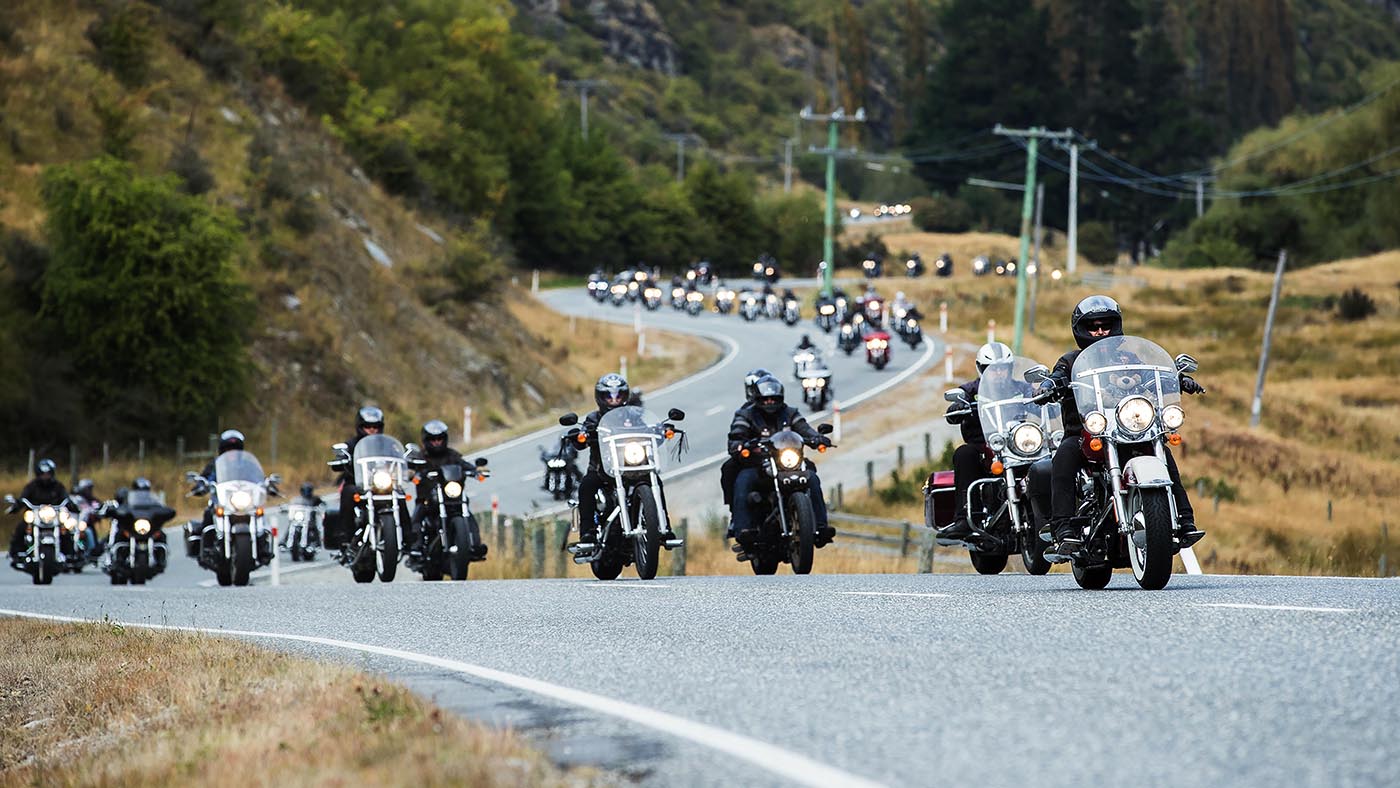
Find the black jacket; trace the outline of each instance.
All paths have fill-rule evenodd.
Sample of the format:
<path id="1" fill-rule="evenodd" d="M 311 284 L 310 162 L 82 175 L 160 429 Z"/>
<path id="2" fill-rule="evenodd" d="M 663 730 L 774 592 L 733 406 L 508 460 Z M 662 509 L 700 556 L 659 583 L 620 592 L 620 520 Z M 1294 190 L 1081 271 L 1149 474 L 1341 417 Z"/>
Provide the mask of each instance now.
<path id="1" fill-rule="evenodd" d="M 1056 363 L 1050 374 L 1050 379 L 1054 381 L 1060 392 L 1061 412 L 1066 436 L 1077 437 L 1083 430 L 1082 416 L 1078 411 L 1070 385 L 1073 367 L 1082 350 L 1076 349 L 1065 353 Z"/>
<path id="2" fill-rule="evenodd" d="M 756 439 L 767 438 L 784 429 L 789 429 L 801 436 L 805 441 L 814 444 L 825 441 L 825 437 L 810 425 L 796 408 L 788 406 L 771 416 L 754 404 L 747 404 L 735 412 L 728 435 L 728 450 L 731 455 L 738 456 L 746 442 Z"/>
<path id="3" fill-rule="evenodd" d="M 601 451 L 598 440 L 597 430 L 599 422 L 604 414 L 599 410 L 594 410 L 586 415 L 582 423 L 582 428 L 587 437 L 587 443 L 589 454 L 587 473 L 601 474 L 602 470 Z"/>
<path id="4" fill-rule="evenodd" d="M 963 383 L 958 387 L 967 395 L 967 401 L 971 404 L 971 408 L 955 403 L 950 403 L 948 410 L 945 414 L 945 420 L 950 424 L 957 424 L 960 428 L 964 444 L 985 444 L 985 438 L 977 411 L 976 403 L 980 385 L 980 378 Z M 958 415 L 952 415 L 954 411 L 965 411 Z"/>
<path id="5" fill-rule="evenodd" d="M 64 502 L 68 496 L 66 487 L 56 479 L 43 480 L 37 477 L 26 484 L 19 497 L 37 505 L 47 504 L 56 505 Z"/>

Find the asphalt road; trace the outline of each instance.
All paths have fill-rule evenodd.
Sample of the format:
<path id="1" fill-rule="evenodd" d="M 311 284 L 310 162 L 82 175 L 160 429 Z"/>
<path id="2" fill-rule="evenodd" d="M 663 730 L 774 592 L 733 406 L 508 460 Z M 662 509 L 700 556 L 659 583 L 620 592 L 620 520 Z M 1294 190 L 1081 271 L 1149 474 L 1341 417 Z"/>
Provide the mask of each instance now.
<path id="1" fill-rule="evenodd" d="M 597 764 L 648 785 L 1059 785 L 1380 786 L 1400 781 L 1400 582 L 1393 580 L 1204 576 L 1176 578 L 1165 592 L 1142 592 L 1122 573 L 1105 592 L 1083 592 L 1063 573 L 1045 577 L 957 575 L 668 578 L 655 582 L 521 581 L 353 586 L 236 589 L 120 588 L 100 596 L 72 585 L 0 589 L 0 608 L 90 618 L 308 636 L 300 641 L 267 640 L 271 645 L 385 671 L 457 712 L 519 729 L 560 762 Z"/>

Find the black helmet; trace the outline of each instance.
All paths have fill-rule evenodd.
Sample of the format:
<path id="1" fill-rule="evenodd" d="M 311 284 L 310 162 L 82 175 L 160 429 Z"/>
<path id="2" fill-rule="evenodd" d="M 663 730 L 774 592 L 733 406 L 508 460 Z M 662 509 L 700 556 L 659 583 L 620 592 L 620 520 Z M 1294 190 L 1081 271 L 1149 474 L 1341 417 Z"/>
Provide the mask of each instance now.
<path id="1" fill-rule="evenodd" d="M 239 431 L 235 429 L 229 429 L 220 434 L 218 446 L 218 454 L 222 454 L 228 451 L 237 450 L 243 450 L 245 446 L 245 436 Z"/>
<path id="2" fill-rule="evenodd" d="M 1081 300 L 1072 313 L 1071 328 L 1076 343 L 1082 351 L 1100 339 L 1110 336 L 1123 336 L 1122 312 L 1117 302 L 1106 295 L 1093 295 Z M 1096 336 L 1090 331 L 1095 330 L 1102 331 L 1105 327 L 1109 331 L 1101 336 Z"/>
<path id="3" fill-rule="evenodd" d="M 753 402 L 756 397 L 755 385 L 757 381 L 765 377 L 771 377 L 771 373 L 767 370 L 763 368 L 757 368 L 748 372 L 744 378 L 744 385 L 745 397 L 747 402 Z"/>
<path id="4" fill-rule="evenodd" d="M 421 438 L 425 451 L 431 456 L 437 456 L 447 451 L 449 438 L 449 428 L 443 421 L 435 419 L 424 424 L 421 431 Z"/>
<path id="5" fill-rule="evenodd" d="M 89 478 L 84 478 L 79 480 L 77 484 L 74 488 L 74 493 L 84 497 L 92 498 L 95 487 L 93 480 Z"/>
<path id="6" fill-rule="evenodd" d="M 56 469 L 56 464 L 54 460 L 47 458 L 42 458 L 37 462 L 36 467 L 37 474 L 41 475 L 54 473 Z"/>
<path id="7" fill-rule="evenodd" d="M 364 436 L 367 428 L 377 428 L 382 434 L 384 427 L 384 414 L 380 408 L 373 406 L 366 406 L 358 409 L 355 426 L 357 435 Z"/>
<path id="8" fill-rule="evenodd" d="M 300 488 L 300 493 L 302 497 L 309 498 L 314 496 L 314 485 L 310 482 L 304 482 Z"/>
<path id="9" fill-rule="evenodd" d="M 758 380 L 755 384 L 755 404 L 766 414 L 773 415 L 781 411 L 785 405 L 784 398 L 784 388 L 782 382 L 772 375 L 766 375 Z"/>
<path id="10" fill-rule="evenodd" d="M 599 378 L 595 386 L 595 401 L 599 410 L 605 412 L 628 403 L 630 396 L 630 388 L 626 380 L 618 373 L 609 373 Z"/>
<path id="11" fill-rule="evenodd" d="M 132 490 L 151 491 L 151 482 L 146 477 L 139 477 L 134 479 L 131 488 Z"/>

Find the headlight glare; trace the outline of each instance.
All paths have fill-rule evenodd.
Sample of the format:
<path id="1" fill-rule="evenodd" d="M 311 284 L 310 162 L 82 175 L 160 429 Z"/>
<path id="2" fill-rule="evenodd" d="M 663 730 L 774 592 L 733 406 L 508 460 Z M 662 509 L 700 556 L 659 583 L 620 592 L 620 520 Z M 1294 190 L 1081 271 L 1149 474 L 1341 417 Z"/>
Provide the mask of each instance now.
<path id="1" fill-rule="evenodd" d="M 646 447 L 643 443 L 634 441 L 624 444 L 623 451 L 623 459 L 625 464 L 631 466 L 641 465 L 646 462 L 647 454 Z"/>
<path id="2" fill-rule="evenodd" d="M 1155 409 L 1145 397 L 1134 396 L 1126 399 L 1120 403 L 1117 410 L 1118 422 L 1127 432 L 1136 434 L 1143 432 L 1150 428 L 1155 418 Z"/>
<path id="3" fill-rule="evenodd" d="M 43 522 L 51 522 L 57 517 L 57 512 L 53 506 L 49 505 L 43 505 L 39 511 L 39 519 Z"/>
<path id="4" fill-rule="evenodd" d="M 388 470 L 377 470 L 372 474 L 371 481 L 373 488 L 378 492 L 382 493 L 390 491 L 393 486 L 393 477 Z"/>
<path id="5" fill-rule="evenodd" d="M 783 468 L 790 469 L 796 469 L 801 463 L 802 457 L 800 452 L 794 449 L 783 449 L 779 454 L 779 463 Z"/>
<path id="6" fill-rule="evenodd" d="M 235 511 L 242 511 L 251 508 L 253 503 L 253 498 L 251 494 L 244 490 L 236 490 L 230 496 L 229 503 Z"/>
<path id="7" fill-rule="evenodd" d="M 138 535 L 145 535 L 149 533 L 151 529 L 151 524 L 149 520 L 144 518 L 135 520 L 134 529 Z"/>
<path id="8" fill-rule="evenodd" d="M 444 485 L 443 489 L 446 496 L 452 499 L 456 499 L 461 497 L 463 490 L 461 483 L 456 481 L 449 481 Z"/>

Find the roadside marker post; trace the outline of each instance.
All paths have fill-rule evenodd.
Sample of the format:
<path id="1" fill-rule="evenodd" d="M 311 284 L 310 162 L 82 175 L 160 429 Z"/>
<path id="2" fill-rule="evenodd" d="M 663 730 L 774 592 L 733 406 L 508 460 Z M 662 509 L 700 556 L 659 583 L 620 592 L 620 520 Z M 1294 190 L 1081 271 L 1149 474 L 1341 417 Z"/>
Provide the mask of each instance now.
<path id="1" fill-rule="evenodd" d="M 953 352 L 950 346 L 945 349 L 945 382 L 951 384 L 953 380 Z"/>
<path id="2" fill-rule="evenodd" d="M 839 400 L 833 404 L 833 415 L 832 419 L 833 431 L 833 443 L 839 443 L 841 439 L 841 410 Z"/>
<path id="3" fill-rule="evenodd" d="M 534 269 L 532 272 L 532 277 L 531 292 L 536 294 L 539 292 L 540 280 L 540 273 L 538 269 Z"/>
<path id="4" fill-rule="evenodd" d="M 995 319 L 989 319 L 987 326 L 987 342 L 992 343 L 996 341 L 995 337 L 996 331 L 996 323 Z"/>
<path id="5" fill-rule="evenodd" d="M 463 411 L 463 419 L 462 440 L 463 446 L 469 445 L 472 440 L 472 418 L 473 412 L 471 406 L 464 406 Z"/>
<path id="6" fill-rule="evenodd" d="M 278 548 L 278 527 L 274 524 L 271 531 L 272 537 L 272 545 L 271 576 L 271 586 L 280 586 L 280 556 Z"/>
<path id="7" fill-rule="evenodd" d="M 948 329 L 948 306 L 947 302 L 942 302 L 940 305 L 940 317 L 939 324 L 941 333 L 946 334 Z"/>
<path id="8" fill-rule="evenodd" d="M 628 374 L 627 356 L 620 356 L 619 361 L 619 374 L 625 379 Z"/>
<path id="9" fill-rule="evenodd" d="M 645 333 L 643 332 L 637 334 L 637 354 L 639 359 L 645 355 L 645 349 L 646 345 L 645 338 Z"/>

